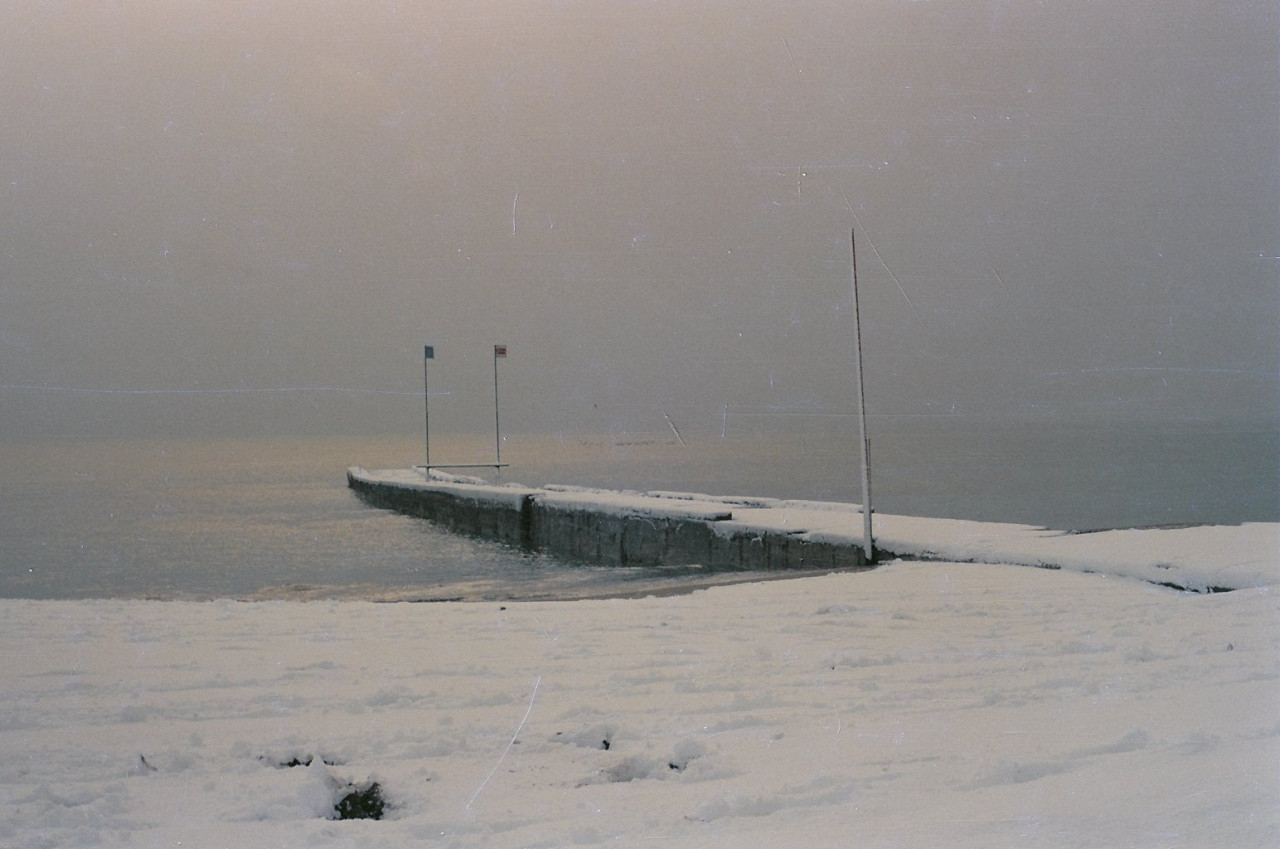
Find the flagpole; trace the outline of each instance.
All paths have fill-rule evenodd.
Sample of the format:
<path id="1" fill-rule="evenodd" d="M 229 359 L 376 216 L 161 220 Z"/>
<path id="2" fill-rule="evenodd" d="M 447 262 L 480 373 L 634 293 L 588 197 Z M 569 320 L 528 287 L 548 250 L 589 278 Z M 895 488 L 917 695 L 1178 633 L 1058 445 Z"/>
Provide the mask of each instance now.
<path id="1" fill-rule="evenodd" d="M 855 338 L 855 361 L 859 433 L 861 448 L 861 477 L 864 542 L 863 546 L 866 563 L 874 562 L 874 550 L 872 534 L 872 510 L 870 488 L 869 457 L 869 444 L 866 425 L 866 410 L 863 377 L 861 336 L 857 281 L 856 246 L 856 229 L 851 228 L 852 278 L 853 305 Z"/>

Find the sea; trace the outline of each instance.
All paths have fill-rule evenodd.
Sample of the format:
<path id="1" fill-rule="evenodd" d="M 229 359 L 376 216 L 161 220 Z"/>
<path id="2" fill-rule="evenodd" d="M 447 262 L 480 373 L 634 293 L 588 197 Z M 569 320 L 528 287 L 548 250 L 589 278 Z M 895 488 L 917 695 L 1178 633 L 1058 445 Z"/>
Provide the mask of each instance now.
<path id="1" fill-rule="evenodd" d="M 445 531 L 429 522 L 369 506 L 347 488 L 346 467 L 399 468 L 423 462 L 422 435 L 399 435 L 150 440 L 0 440 L 0 597 L 40 599 L 352 599 L 428 601 L 580 598 L 675 590 L 707 579 L 698 568 L 640 569 L 575 563 Z M 1160 425 L 958 421 L 947 419 L 876 421 L 870 443 L 872 503 L 878 512 L 1028 524 L 1064 530 L 1280 521 L 1280 436 L 1274 427 L 1190 422 Z M 500 445 L 481 437 L 432 435 L 433 462 L 491 463 L 499 453 L 506 467 L 458 470 L 491 481 L 859 502 L 861 498 L 859 443 L 844 424 L 693 433 L 670 430 L 633 433 L 505 435 Z"/>

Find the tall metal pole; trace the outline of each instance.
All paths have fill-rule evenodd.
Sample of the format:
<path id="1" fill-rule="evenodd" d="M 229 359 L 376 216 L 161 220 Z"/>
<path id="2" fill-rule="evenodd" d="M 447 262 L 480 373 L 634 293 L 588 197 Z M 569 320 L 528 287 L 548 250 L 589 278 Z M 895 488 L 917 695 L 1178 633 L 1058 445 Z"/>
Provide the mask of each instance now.
<path id="1" fill-rule="evenodd" d="M 856 229 L 851 229 L 852 273 L 852 283 L 855 337 L 855 361 L 859 432 L 861 447 L 861 469 L 862 503 L 865 560 L 869 563 L 874 560 L 874 551 L 872 535 L 872 509 L 870 489 L 869 454 L 869 443 L 866 426 L 866 410 L 863 377 L 861 336 L 857 281 L 856 244 Z"/>
<path id="2" fill-rule="evenodd" d="M 507 345 L 494 345 L 494 389 L 495 411 L 495 462 L 501 464 L 501 443 L 499 409 L 498 378 L 498 359 L 507 357 Z"/>
<path id="3" fill-rule="evenodd" d="M 434 355 L 433 346 L 424 346 L 424 425 L 425 457 L 424 476 L 430 478 L 430 449 L 429 426 L 429 401 L 427 369 L 428 361 L 432 359 Z"/>

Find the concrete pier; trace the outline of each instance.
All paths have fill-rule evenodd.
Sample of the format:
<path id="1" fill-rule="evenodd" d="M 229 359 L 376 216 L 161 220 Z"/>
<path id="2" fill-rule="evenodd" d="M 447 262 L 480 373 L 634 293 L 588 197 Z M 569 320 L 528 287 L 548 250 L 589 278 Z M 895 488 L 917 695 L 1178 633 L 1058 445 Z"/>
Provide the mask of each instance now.
<path id="1" fill-rule="evenodd" d="M 593 564 L 635 566 L 700 566 L 712 570 L 868 569 L 861 547 L 861 513 L 858 505 L 666 492 L 624 492 L 561 486 L 532 487 L 492 485 L 455 476 L 435 475 L 428 480 L 417 470 L 371 471 L 356 467 L 347 469 L 348 485 L 370 504 L 427 519 L 452 531 Z"/>

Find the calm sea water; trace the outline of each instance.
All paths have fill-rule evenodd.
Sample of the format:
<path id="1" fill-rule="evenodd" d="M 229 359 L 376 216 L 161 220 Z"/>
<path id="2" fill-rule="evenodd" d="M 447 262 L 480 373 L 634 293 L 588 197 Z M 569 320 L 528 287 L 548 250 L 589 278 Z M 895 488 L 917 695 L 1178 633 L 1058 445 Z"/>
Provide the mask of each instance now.
<path id="1" fill-rule="evenodd" d="M 35 598 L 146 597 L 504 599 L 627 592 L 689 581 L 697 570 L 646 570 L 582 566 L 444 532 L 426 522 L 366 506 L 346 488 L 345 467 L 391 468 L 421 462 L 421 440 L 408 436 L 241 440 L 0 443 L 0 596 Z M 1065 529 L 1280 520 L 1280 439 L 1274 429 L 1188 425 L 1156 429 L 1134 426 L 957 425 L 948 421 L 877 422 L 872 441 L 873 501 L 880 512 L 1027 523 Z M 509 437 L 503 446 L 503 480 L 851 501 L 860 500 L 855 450 L 843 423 L 810 423 L 740 433 Z M 489 460 L 494 446 L 486 441 L 433 437 L 433 460 L 459 462 Z"/>

